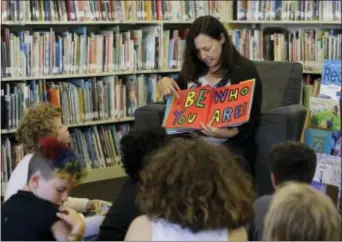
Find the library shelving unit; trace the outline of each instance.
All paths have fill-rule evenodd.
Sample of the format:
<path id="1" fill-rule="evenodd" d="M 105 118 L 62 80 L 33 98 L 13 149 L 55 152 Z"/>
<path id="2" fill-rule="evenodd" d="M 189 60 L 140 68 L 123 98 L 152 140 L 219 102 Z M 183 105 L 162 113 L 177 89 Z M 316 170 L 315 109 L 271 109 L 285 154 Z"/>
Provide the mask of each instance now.
<path id="1" fill-rule="evenodd" d="M 89 173 L 83 183 L 94 182 L 124 176 L 125 174 L 120 162 L 118 143 L 119 139 L 128 129 L 134 120 L 133 114 L 136 107 L 161 99 L 156 92 L 156 82 L 160 76 L 173 74 L 179 72 L 181 60 L 180 40 L 171 55 L 178 55 L 163 62 L 163 45 L 170 42 L 170 33 L 167 40 L 162 34 L 165 30 L 188 25 L 199 15 L 211 14 L 218 17 L 223 15 L 230 5 L 216 0 L 210 11 L 207 0 L 200 4 L 193 2 L 183 15 L 179 15 L 183 3 L 178 2 L 176 7 L 172 1 L 115 1 L 96 0 L 92 1 L 70 0 L 50 1 L 52 0 L 8 1 L 1 0 L 2 17 L 1 64 L 1 97 L 6 119 L 2 118 L 1 134 L 2 144 L 1 149 L 2 157 L 1 172 L 3 189 L 10 175 L 16 161 L 23 155 L 23 150 L 18 155 L 13 136 L 23 115 L 24 109 L 41 101 L 48 101 L 61 106 L 63 123 L 71 130 L 72 146 L 91 163 Z M 91 150 L 89 142 L 98 148 Z M 120 124 L 125 127 L 116 129 Z M 195 7 L 201 7 L 196 12 Z"/>
<path id="2" fill-rule="evenodd" d="M 341 16 L 336 13 L 341 10 L 341 4 L 334 5 L 336 1 L 317 1 L 304 1 L 313 4 L 302 4 L 303 1 L 222 1 L 214 0 L 194 1 L 138 0 L 134 1 L 102 0 L 85 1 L 79 0 L 52 0 L 9 1 L 1 0 L 2 19 L 1 58 L 1 91 L 2 105 L 7 104 L 6 116 L 10 121 L 2 119 L 1 134 L 2 146 L 1 167 L 2 185 L 4 185 L 14 167 L 13 162 L 21 155 L 13 154 L 16 146 L 11 141 L 25 109 L 20 106 L 29 106 L 41 101 L 48 101 L 61 106 L 64 125 L 75 131 L 72 136 L 74 147 L 97 169 L 91 169 L 84 183 L 125 176 L 121 166 L 117 144 L 119 138 L 127 129 L 115 130 L 112 126 L 129 124 L 134 121 L 133 115 L 135 108 L 161 99 L 156 90 L 156 82 L 161 76 L 178 74 L 181 66 L 186 29 L 196 17 L 209 14 L 219 18 L 228 29 L 235 45 L 241 53 L 251 59 L 260 60 L 283 60 L 303 62 L 305 74 L 320 75 L 320 70 L 312 68 L 314 62 L 323 60 L 326 55 L 336 55 L 329 52 L 332 46 L 336 46 L 341 43 L 341 36 L 330 30 L 341 29 Z M 271 52 L 263 51 L 255 52 L 256 46 L 266 49 L 265 39 L 269 35 L 273 47 Z M 274 43 L 274 34 L 266 31 L 270 28 L 290 29 L 286 34 L 276 30 L 278 43 Z M 87 145 L 90 136 L 98 148 L 91 151 Z M 315 31 L 321 29 L 329 29 L 320 35 L 319 45 L 315 42 L 318 38 Z M 312 43 L 310 51 L 305 50 L 309 38 Z M 303 30 L 312 31 L 314 37 Z M 331 17 L 328 10 L 334 13 Z M 277 17 L 279 11 L 281 16 Z"/>

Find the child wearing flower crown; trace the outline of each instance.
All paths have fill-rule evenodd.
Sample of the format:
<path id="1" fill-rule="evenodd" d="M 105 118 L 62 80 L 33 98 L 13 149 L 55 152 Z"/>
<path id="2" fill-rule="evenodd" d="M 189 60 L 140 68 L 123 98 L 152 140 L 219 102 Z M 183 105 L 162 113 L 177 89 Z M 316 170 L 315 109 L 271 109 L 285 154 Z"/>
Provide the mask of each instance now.
<path id="1" fill-rule="evenodd" d="M 2 206 L 1 212 L 1 221 L 2 225 L 1 234 L 2 240 L 9 241 L 51 241 L 55 240 L 64 241 L 78 241 L 82 239 L 85 229 L 84 220 L 80 214 L 69 208 L 60 208 L 68 198 L 68 194 L 71 188 L 79 183 L 80 179 L 84 177 L 86 173 L 86 168 L 85 163 L 80 157 L 64 144 L 53 137 L 45 137 L 40 139 L 39 146 L 39 150 L 33 154 L 28 167 L 27 181 L 24 187 L 15 194 L 10 197 Z"/>

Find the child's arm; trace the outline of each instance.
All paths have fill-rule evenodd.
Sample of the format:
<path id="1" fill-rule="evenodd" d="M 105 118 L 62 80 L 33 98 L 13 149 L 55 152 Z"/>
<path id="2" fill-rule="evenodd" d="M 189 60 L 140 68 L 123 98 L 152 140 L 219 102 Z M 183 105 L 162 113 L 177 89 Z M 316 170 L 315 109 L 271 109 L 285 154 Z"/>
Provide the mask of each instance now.
<path id="1" fill-rule="evenodd" d="M 65 211 L 58 212 L 57 215 L 60 219 L 52 225 L 51 230 L 54 236 L 57 241 L 78 241 L 82 240 L 85 230 L 84 218 L 75 211 L 67 208 L 63 210 Z"/>
<path id="2" fill-rule="evenodd" d="M 69 235 L 71 232 L 71 228 L 66 223 L 61 220 L 58 220 L 58 221 L 54 223 L 51 229 L 54 236 L 57 241 L 67 241 L 67 239 Z"/>
<path id="3" fill-rule="evenodd" d="M 65 204 L 63 205 L 66 207 L 72 208 L 73 209 L 80 213 L 83 213 L 88 211 L 89 210 L 87 205 L 90 201 L 89 199 L 85 198 L 79 198 L 69 197 Z"/>

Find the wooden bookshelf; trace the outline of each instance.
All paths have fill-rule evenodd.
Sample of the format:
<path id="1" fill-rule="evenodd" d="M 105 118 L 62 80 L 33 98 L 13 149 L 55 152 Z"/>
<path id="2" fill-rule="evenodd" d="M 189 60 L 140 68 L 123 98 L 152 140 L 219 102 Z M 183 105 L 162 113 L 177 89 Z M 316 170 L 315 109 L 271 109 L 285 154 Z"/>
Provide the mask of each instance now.
<path id="1" fill-rule="evenodd" d="M 88 126 L 98 125 L 109 124 L 113 124 L 117 123 L 134 121 L 134 117 L 125 117 L 127 118 L 117 119 L 99 120 L 98 121 L 86 122 L 82 123 L 70 124 L 65 125 L 66 127 L 71 128 L 81 127 Z M 11 134 L 16 132 L 16 129 L 8 129 L 10 130 L 3 129 L 2 131 L 1 129 L 1 134 Z"/>
<path id="2" fill-rule="evenodd" d="M 30 26 L 39 25 L 37 26 L 52 25 L 52 26 L 59 25 L 136 25 L 140 24 L 138 25 L 144 24 L 142 25 L 163 24 L 190 24 L 194 21 L 168 20 L 149 20 L 151 21 L 145 20 L 123 20 L 121 21 L 4 21 L 3 20 L 2 25 L 13 26 Z"/>
<path id="3" fill-rule="evenodd" d="M 0 78 L 2 82 L 21 82 L 29 80 L 38 80 L 43 79 L 48 80 L 69 79 L 83 78 L 92 77 L 96 77 L 115 76 L 124 75 L 145 74 L 166 73 L 176 73 L 180 72 L 180 69 L 171 69 L 167 70 L 141 70 L 133 71 L 111 72 L 91 73 L 71 74 L 49 75 L 44 76 L 16 77 L 2 77 Z M 319 70 L 303 70 L 304 75 L 305 74 L 319 74 L 322 72 Z"/>
<path id="4" fill-rule="evenodd" d="M 54 75 L 38 76 L 26 76 L 20 77 L 22 76 L 10 77 L 3 77 L 2 76 L 1 81 L 6 82 L 14 82 L 32 80 L 36 80 L 43 79 L 47 80 L 58 79 L 70 79 L 79 78 L 96 77 L 113 76 L 124 75 L 145 74 L 166 73 L 176 73 L 180 71 L 180 69 L 176 69 L 164 70 L 160 69 L 162 70 L 147 70 L 127 71 L 105 72 L 96 73 L 92 73 L 70 74 L 58 74 Z"/>
<path id="5" fill-rule="evenodd" d="M 126 177 L 126 174 L 123 167 L 119 165 L 114 165 L 116 166 L 89 170 L 87 175 L 81 182 L 81 184 L 83 184 L 95 182 L 112 179 L 124 177 Z M 1 196 L 4 196 L 5 189 L 7 184 L 6 182 L 1 182 Z"/>
<path id="6" fill-rule="evenodd" d="M 125 172 L 122 166 L 118 165 L 116 165 L 112 167 L 101 168 L 97 169 L 89 170 L 88 174 L 85 178 L 85 179 L 81 181 L 81 184 L 89 183 L 93 182 L 97 182 L 99 181 L 113 179 L 117 178 L 124 177 L 126 176 Z"/>
<path id="7" fill-rule="evenodd" d="M 274 25 L 316 25 L 314 26 L 321 25 L 337 25 L 341 26 L 341 22 L 339 21 L 319 21 L 311 20 L 307 21 L 301 20 L 296 21 L 290 20 L 233 20 L 228 22 L 230 24 L 260 24 L 269 25 L 267 24 Z"/>
<path id="8" fill-rule="evenodd" d="M 149 21 L 145 20 L 126 20 L 124 21 L 3 21 L 1 25 L 12 26 L 32 26 L 36 25 L 41 26 L 47 25 L 51 26 L 60 25 L 72 25 L 70 26 L 77 25 L 138 25 L 142 24 L 146 25 L 161 24 L 190 24 L 194 21 L 170 20 L 153 20 Z M 298 21 L 294 21 L 288 20 L 289 21 L 281 20 L 232 20 L 228 21 L 223 21 L 224 24 L 260 24 L 283 25 L 337 25 L 341 26 L 341 22 L 337 21 L 318 21 L 313 20 L 307 21 L 302 20 Z"/>

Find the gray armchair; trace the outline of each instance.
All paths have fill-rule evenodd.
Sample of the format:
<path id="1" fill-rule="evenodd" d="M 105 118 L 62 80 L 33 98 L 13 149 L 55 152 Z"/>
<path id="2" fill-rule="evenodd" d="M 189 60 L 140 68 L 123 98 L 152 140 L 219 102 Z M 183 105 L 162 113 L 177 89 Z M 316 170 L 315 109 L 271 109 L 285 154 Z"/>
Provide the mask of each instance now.
<path id="1" fill-rule="evenodd" d="M 273 145 L 285 140 L 300 140 L 301 133 L 304 125 L 306 114 L 306 110 L 304 106 L 300 105 L 300 101 L 302 89 L 303 68 L 301 64 L 286 62 L 256 61 L 255 63 L 263 84 L 263 94 L 262 115 L 260 124 L 257 135 L 257 142 L 258 146 L 255 166 L 256 178 L 256 184 L 257 192 L 259 196 L 272 193 L 273 189 L 271 183 L 267 162 L 269 153 Z M 151 104 L 137 109 L 135 113 L 135 128 L 140 129 L 153 128 L 161 125 L 163 119 L 165 108 L 165 104 Z"/>

